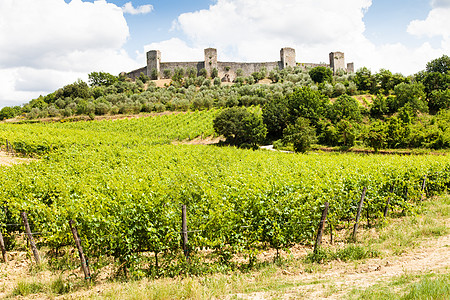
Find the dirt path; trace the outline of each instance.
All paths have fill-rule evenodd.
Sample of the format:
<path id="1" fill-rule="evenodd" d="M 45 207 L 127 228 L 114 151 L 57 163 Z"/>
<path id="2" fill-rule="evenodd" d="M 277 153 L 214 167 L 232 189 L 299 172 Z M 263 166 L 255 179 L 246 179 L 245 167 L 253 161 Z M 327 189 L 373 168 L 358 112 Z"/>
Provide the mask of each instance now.
<path id="1" fill-rule="evenodd" d="M 422 242 L 420 246 L 400 256 L 392 256 L 385 258 L 368 259 L 363 263 L 355 263 L 333 262 L 325 266 L 325 270 L 317 273 L 309 274 L 289 274 L 288 269 L 283 273 L 288 274 L 280 277 L 280 281 L 291 283 L 296 287 L 286 289 L 280 299 L 296 299 L 300 298 L 311 299 L 341 299 L 353 289 L 357 288 L 364 289 L 375 284 L 389 281 L 395 277 L 405 274 L 423 274 L 431 272 L 440 273 L 448 273 L 450 265 L 450 234 L 436 239 L 430 239 Z M 269 292 L 260 292 L 249 294 L 242 294 L 234 295 L 239 298 L 246 299 L 271 299 L 273 295 Z"/>
<path id="2" fill-rule="evenodd" d="M 14 156 L 3 151 L 0 151 L 0 166 L 12 166 L 13 164 L 24 163 L 32 161 L 32 159 L 30 158 L 23 158 Z"/>

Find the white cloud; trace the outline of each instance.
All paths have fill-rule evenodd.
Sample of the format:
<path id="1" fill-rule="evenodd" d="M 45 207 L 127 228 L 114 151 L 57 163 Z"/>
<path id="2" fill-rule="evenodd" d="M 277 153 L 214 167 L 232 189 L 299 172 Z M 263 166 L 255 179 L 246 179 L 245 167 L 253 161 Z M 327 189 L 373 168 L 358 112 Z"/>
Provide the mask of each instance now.
<path id="1" fill-rule="evenodd" d="M 189 44 L 180 40 L 170 40 L 152 44 L 145 48 L 162 50 L 162 61 L 177 61 L 181 55 L 184 60 L 197 60 L 203 48 L 217 47 L 219 61 L 274 61 L 279 60 L 279 49 L 286 46 L 296 48 L 297 62 L 328 62 L 328 53 L 334 51 L 344 51 L 347 62 L 355 62 L 355 68 L 367 66 L 375 73 L 382 67 L 408 76 L 424 68 L 427 62 L 448 52 L 450 41 L 445 38 L 449 29 L 449 14 L 443 10 L 450 0 L 434 0 L 434 9 L 430 14 L 432 21 L 424 21 L 416 26 L 416 32 L 444 36 L 440 49 L 432 48 L 428 42 L 416 48 L 409 48 L 399 43 L 376 46 L 364 36 L 365 26 L 363 20 L 364 14 L 372 4 L 372 0 L 350 0 L 346 1 L 324 0 L 277 0 L 219 0 L 207 9 L 181 14 L 177 19 L 172 29 L 182 31 L 188 38 Z M 434 16 L 433 11 L 438 13 Z"/>
<path id="2" fill-rule="evenodd" d="M 432 9 L 425 20 L 415 20 L 410 23 L 407 30 L 410 34 L 417 36 L 426 36 L 430 37 L 437 36 L 441 36 L 444 38 L 448 38 L 450 35 L 450 6 L 448 7 L 441 7 Z"/>
<path id="3" fill-rule="evenodd" d="M 326 44 L 339 46 L 355 39 L 355 35 L 361 40 L 365 25 L 362 21 L 363 12 L 371 5 L 371 0 L 332 1 L 328 0 L 305 0 L 301 1 L 281 0 L 277 1 L 267 0 L 219 0 L 215 5 L 211 5 L 209 9 L 180 15 L 177 21 L 179 27 L 197 46 L 213 46 L 221 49 L 225 49 L 234 56 L 246 60 L 267 59 L 277 53 L 282 46 L 297 45 L 321 45 Z"/>
<path id="4" fill-rule="evenodd" d="M 152 10 L 153 12 L 153 6 L 149 4 L 147 5 L 143 5 L 136 8 L 134 8 L 131 2 L 127 2 L 122 8 L 122 10 L 124 13 L 128 13 L 133 15 L 142 14 L 146 14 L 151 12 Z"/>
<path id="5" fill-rule="evenodd" d="M 178 38 L 174 38 L 162 42 L 154 43 L 144 46 L 145 52 L 152 50 L 161 50 L 161 58 L 163 62 L 180 61 L 203 61 L 204 59 L 203 48 L 199 47 L 193 48 L 188 46 L 185 42 Z"/>
<path id="6" fill-rule="evenodd" d="M 121 49 L 129 36 L 129 30 L 121 8 L 104 0 L 97 0 L 92 3 L 79 0 L 72 0 L 69 4 L 62 0 L 0 0 L 0 76 L 2 84 L 0 91 L 0 107 L 6 105 L 12 101 L 22 103 L 27 102 L 40 94 L 45 94 L 74 81 L 92 71 L 104 71 L 114 73 L 134 68 L 135 62 Z"/>
<path id="7" fill-rule="evenodd" d="M 431 1 L 432 3 L 432 7 L 436 8 L 439 7 L 450 7 L 450 0 L 433 0 Z"/>
<path id="8" fill-rule="evenodd" d="M 421 48 L 415 50 L 418 52 L 422 52 L 423 58 L 428 58 L 428 61 L 446 54 L 450 53 L 450 0 L 434 0 L 432 3 L 433 8 L 429 13 L 425 20 L 415 20 L 411 21 L 407 28 L 407 32 L 412 35 L 419 37 L 430 37 L 428 38 L 436 37 L 441 38 L 441 47 L 438 49 L 434 49 L 425 43 Z M 421 51 L 421 49 L 426 49 L 426 51 Z M 432 52 L 433 56 L 430 56 Z"/>

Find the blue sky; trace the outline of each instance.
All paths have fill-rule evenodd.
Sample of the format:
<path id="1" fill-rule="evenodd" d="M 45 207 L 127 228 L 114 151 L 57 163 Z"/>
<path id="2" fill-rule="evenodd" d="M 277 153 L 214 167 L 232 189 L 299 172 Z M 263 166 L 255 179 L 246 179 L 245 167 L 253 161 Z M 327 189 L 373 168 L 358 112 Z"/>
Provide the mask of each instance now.
<path id="1" fill-rule="evenodd" d="M 286 46 L 296 48 L 297 62 L 327 62 L 329 51 L 344 51 L 346 61 L 355 63 L 356 69 L 367 65 L 374 73 L 383 68 L 408 75 L 424 69 L 427 62 L 444 54 L 450 55 L 450 0 L 275 0 L 72 0 L 0 0 L 0 107 L 25 103 L 41 94 L 49 93 L 80 78 L 87 81 L 87 74 L 93 71 L 104 71 L 117 74 L 121 71 L 129 71 L 145 65 L 145 52 L 152 49 L 161 49 L 163 61 L 193 61 L 202 59 L 204 47 L 214 47 L 218 49 L 219 61 L 277 61 L 279 54 L 279 49 Z"/>

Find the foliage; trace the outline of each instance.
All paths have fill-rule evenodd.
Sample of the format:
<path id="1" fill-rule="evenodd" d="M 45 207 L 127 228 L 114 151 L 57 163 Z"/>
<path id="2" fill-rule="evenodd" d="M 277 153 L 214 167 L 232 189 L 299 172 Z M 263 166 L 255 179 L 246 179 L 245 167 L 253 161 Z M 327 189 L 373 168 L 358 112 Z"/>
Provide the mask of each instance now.
<path id="1" fill-rule="evenodd" d="M 310 119 L 313 125 L 317 123 L 319 119 L 325 115 L 327 111 L 327 102 L 318 91 L 315 91 L 308 87 L 304 87 L 300 88 L 295 88 L 292 93 L 286 97 L 290 123 L 294 123 L 298 117 L 301 117 Z"/>
<path id="2" fill-rule="evenodd" d="M 240 145 L 245 144 L 256 145 L 262 143 L 267 133 L 267 130 L 262 120 L 262 116 L 250 112 L 244 108 L 233 107 L 224 110 L 217 115 L 213 122 L 213 127 L 216 133 L 225 137 L 227 142 L 233 145 Z"/>
<path id="3" fill-rule="evenodd" d="M 0 111 L 0 120 L 3 120 L 13 118 L 15 117 L 21 113 L 21 108 L 18 106 L 14 106 L 16 107 L 3 107 Z"/>
<path id="4" fill-rule="evenodd" d="M 91 72 L 88 76 L 88 81 L 91 86 L 98 86 L 96 87 L 104 86 L 108 86 L 112 85 L 118 81 L 118 77 L 106 72 Z"/>
<path id="5" fill-rule="evenodd" d="M 287 105 L 287 101 L 283 98 L 279 99 L 275 99 L 265 104 L 262 109 L 262 113 L 264 124 L 266 125 L 268 132 L 268 137 L 272 139 L 276 140 L 281 138 L 283 134 L 283 130 L 287 127 L 289 116 L 288 108 Z"/>
<path id="6" fill-rule="evenodd" d="M 303 153 L 311 149 L 311 144 L 316 141 L 316 136 L 314 127 L 310 126 L 310 122 L 309 119 L 299 117 L 294 124 L 289 124 L 283 131 L 283 140 L 284 144 L 292 143 L 294 148 L 294 152 L 301 152 Z"/>
<path id="7" fill-rule="evenodd" d="M 346 95 L 342 95 L 337 98 L 332 105 L 330 111 L 330 119 L 337 122 L 343 119 L 352 120 L 359 122 L 362 118 L 361 115 L 360 106 L 357 100 L 350 96 Z"/>
<path id="8" fill-rule="evenodd" d="M 53 249 L 73 241 L 67 220 L 75 220 L 87 255 L 93 268 L 101 257 L 114 258 L 117 263 L 129 269 L 159 276 L 177 276 L 187 270 L 180 249 L 180 205 L 185 204 L 188 208 L 189 246 L 191 250 L 191 262 L 195 263 L 199 249 L 209 248 L 214 256 L 208 257 L 208 261 L 220 256 L 223 262 L 231 265 L 236 252 L 253 257 L 255 252 L 262 247 L 281 249 L 295 243 L 309 243 L 313 240 L 324 201 L 330 202 L 328 222 L 334 227 L 344 225 L 355 216 L 361 188 L 366 185 L 368 205 L 363 208 L 363 222 L 369 217 L 371 222 L 382 222 L 381 212 L 385 205 L 387 196 L 391 197 L 391 210 L 413 212 L 421 202 L 420 181 L 427 174 L 427 195 L 433 195 L 450 189 L 450 162 L 447 156 L 362 156 L 353 154 L 341 155 L 290 155 L 265 151 L 251 151 L 227 147 L 216 147 L 197 145 L 171 145 L 173 141 L 213 135 L 214 119 L 220 111 L 212 110 L 108 121 L 36 123 L 32 124 L 0 124 L 0 143 L 4 144 L 7 138 L 17 152 L 42 158 L 29 164 L 0 168 L 0 205 L 8 214 L 0 214 L 0 225 L 20 223 L 19 211 L 27 211 L 34 232 L 43 232 L 40 242 Z M 432 117 L 435 125 L 445 129 L 450 119 L 448 111 Z M 242 125 L 258 129 L 262 118 L 256 113 L 246 112 L 256 118 L 241 118 L 256 126 Z M 22 228 L 2 227 L 3 233 L 9 235 Z M 408 188 L 408 199 L 402 197 Z M 389 193 L 391 186 L 395 187 L 394 193 Z M 341 257 L 351 257 L 348 252 Z"/>
<path id="9" fill-rule="evenodd" d="M 446 55 L 444 55 L 441 57 L 433 60 L 427 63 L 426 68 L 426 72 L 431 73 L 435 72 L 443 74 L 446 74 L 449 70 L 450 72 L 450 57 Z"/>
<path id="10" fill-rule="evenodd" d="M 364 67 L 359 69 L 358 69 L 356 73 L 355 82 L 359 91 L 372 91 L 375 87 L 376 82 L 371 72 L 368 68 Z"/>
<path id="11" fill-rule="evenodd" d="M 319 67 L 312 68 L 309 72 L 309 74 L 311 78 L 315 83 L 332 82 L 332 71 L 330 68 L 321 66 L 317 66 Z"/>
<path id="12" fill-rule="evenodd" d="M 218 72 L 217 68 L 213 68 L 211 72 L 211 78 L 213 79 L 217 77 L 218 76 Z"/>

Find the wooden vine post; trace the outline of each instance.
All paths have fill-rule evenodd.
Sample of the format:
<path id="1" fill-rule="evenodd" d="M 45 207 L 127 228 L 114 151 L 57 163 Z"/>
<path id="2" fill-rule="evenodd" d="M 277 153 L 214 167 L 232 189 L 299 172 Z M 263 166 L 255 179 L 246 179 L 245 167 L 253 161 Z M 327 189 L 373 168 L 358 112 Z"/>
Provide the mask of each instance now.
<path id="1" fill-rule="evenodd" d="M 421 201 L 422 201 L 426 198 L 426 194 L 425 191 L 426 185 L 427 175 L 425 175 L 423 179 L 421 190 L 422 192 Z"/>
<path id="2" fill-rule="evenodd" d="M 325 202 L 325 206 L 322 212 L 322 214 L 318 229 L 317 235 L 314 247 L 314 253 L 318 253 L 317 252 L 321 246 L 322 240 L 323 231 L 327 216 L 329 206 L 329 202 Z"/>
<path id="3" fill-rule="evenodd" d="M 72 220 L 70 220 L 69 223 L 79 254 L 80 259 L 82 268 L 85 275 L 85 279 L 87 280 L 91 279 L 91 276 L 87 260 L 84 255 L 82 247 L 80 238 L 79 238 L 77 230 L 75 226 L 75 222 Z"/>
<path id="4" fill-rule="evenodd" d="M 388 213 L 390 203 L 391 199 L 391 196 L 393 192 L 394 188 L 394 186 L 392 185 L 389 192 L 390 194 L 387 200 L 387 201 L 384 211 L 384 218 L 386 218 Z"/>
<path id="5" fill-rule="evenodd" d="M 362 192 L 361 199 L 358 206 L 357 214 L 356 219 L 353 230 L 352 237 L 353 240 L 356 241 L 356 235 L 358 227 L 358 223 L 361 215 L 362 205 L 363 207 L 363 201 L 364 201 L 367 188 L 365 187 L 364 187 Z"/>
<path id="6" fill-rule="evenodd" d="M 22 211 L 24 212 L 21 212 L 21 216 L 23 221 L 27 237 L 36 262 L 38 264 L 40 264 L 40 259 L 39 254 L 32 235 L 29 225 L 26 212 Z"/>
<path id="7" fill-rule="evenodd" d="M 182 245 L 184 254 L 187 260 L 188 260 L 189 256 L 188 247 L 188 239 L 187 224 L 187 220 L 186 205 L 182 205 Z"/>
<path id="8" fill-rule="evenodd" d="M 5 245 L 3 237 L 1 230 L 0 231 L 0 246 L 2 253 L 3 260 L 6 264 L 7 260 L 7 257 Z"/>

